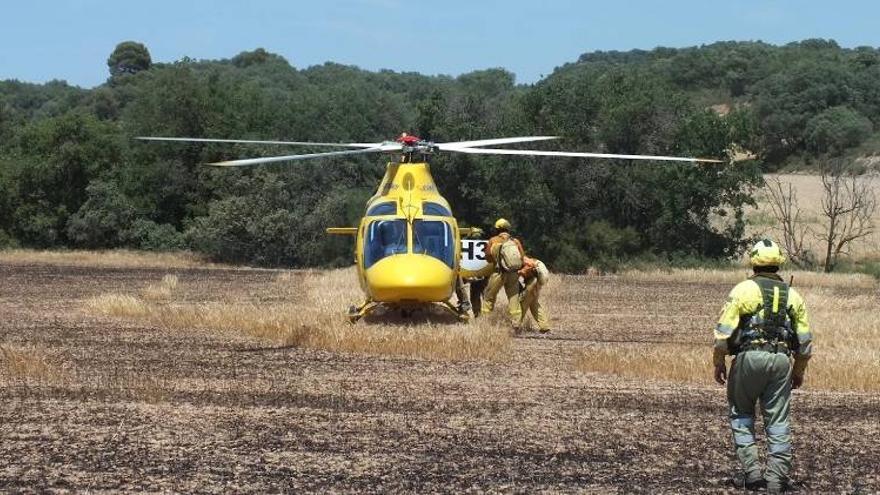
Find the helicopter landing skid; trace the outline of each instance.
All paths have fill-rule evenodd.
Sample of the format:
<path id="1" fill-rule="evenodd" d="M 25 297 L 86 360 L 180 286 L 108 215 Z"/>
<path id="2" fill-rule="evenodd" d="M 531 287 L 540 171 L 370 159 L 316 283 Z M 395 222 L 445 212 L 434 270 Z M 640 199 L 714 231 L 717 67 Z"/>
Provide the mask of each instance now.
<path id="1" fill-rule="evenodd" d="M 448 311 L 462 322 L 468 322 L 470 318 L 469 314 L 466 312 L 460 312 L 458 308 L 457 308 L 452 304 L 448 301 L 444 301 L 446 302 L 440 303 L 441 307 L 442 307 Z"/>
<path id="2" fill-rule="evenodd" d="M 390 306 L 384 303 L 368 301 L 358 306 L 351 306 L 346 314 L 349 323 L 354 324 L 364 317 L 371 314 L 381 307 L 388 309 L 399 309 L 403 317 L 411 317 L 415 308 L 406 306 L 400 307 L 396 305 Z M 436 304 L 457 318 L 460 322 L 469 322 L 470 316 L 466 313 L 462 313 L 454 305 L 447 301 Z M 429 305 L 433 303 L 425 303 Z"/>
<path id="3" fill-rule="evenodd" d="M 370 314 L 378 308 L 379 308 L 381 304 L 376 302 L 368 301 L 358 306 L 350 306 L 349 310 L 346 315 L 349 323 L 354 324 L 362 318 Z"/>

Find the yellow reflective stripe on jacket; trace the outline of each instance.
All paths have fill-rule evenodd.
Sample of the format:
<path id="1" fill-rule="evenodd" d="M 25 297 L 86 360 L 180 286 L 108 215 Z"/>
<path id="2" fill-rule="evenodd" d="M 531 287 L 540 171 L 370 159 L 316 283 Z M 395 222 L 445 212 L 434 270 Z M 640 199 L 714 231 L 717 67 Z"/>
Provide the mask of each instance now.
<path id="1" fill-rule="evenodd" d="M 778 286 L 774 286 L 773 288 L 773 292 L 772 311 L 774 314 L 779 312 L 779 305 L 780 291 Z"/>
<path id="2" fill-rule="evenodd" d="M 742 316 L 756 313 L 762 309 L 763 303 L 761 289 L 755 281 L 750 279 L 739 283 L 731 291 L 723 308 L 714 332 L 715 348 L 727 350 L 727 340 L 738 326 Z M 807 357 L 811 354 L 812 333 L 809 325 L 807 311 L 804 299 L 794 288 L 789 288 L 788 303 L 788 311 L 791 316 L 791 324 L 797 335 L 800 346 L 796 354 Z M 774 291 L 774 309 L 778 309 L 779 295 L 778 289 Z"/>

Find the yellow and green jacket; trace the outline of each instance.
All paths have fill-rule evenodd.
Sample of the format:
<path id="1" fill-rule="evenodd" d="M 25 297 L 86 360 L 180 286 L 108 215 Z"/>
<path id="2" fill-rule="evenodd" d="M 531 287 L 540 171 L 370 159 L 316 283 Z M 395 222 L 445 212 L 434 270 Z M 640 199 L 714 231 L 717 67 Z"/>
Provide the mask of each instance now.
<path id="1" fill-rule="evenodd" d="M 743 330 L 753 315 L 763 316 L 763 300 L 762 291 L 755 278 L 762 277 L 783 281 L 778 275 L 762 273 L 737 284 L 731 291 L 723 308 L 714 332 L 715 343 L 714 348 L 713 360 L 716 365 L 723 363 L 726 355 L 730 352 L 728 345 L 729 339 L 737 332 Z M 802 375 L 812 352 L 812 335 L 808 320 L 806 305 L 802 296 L 793 288 L 788 287 L 787 311 L 792 330 L 797 334 L 798 346 L 793 352 L 795 362 L 793 371 L 794 375 Z"/>

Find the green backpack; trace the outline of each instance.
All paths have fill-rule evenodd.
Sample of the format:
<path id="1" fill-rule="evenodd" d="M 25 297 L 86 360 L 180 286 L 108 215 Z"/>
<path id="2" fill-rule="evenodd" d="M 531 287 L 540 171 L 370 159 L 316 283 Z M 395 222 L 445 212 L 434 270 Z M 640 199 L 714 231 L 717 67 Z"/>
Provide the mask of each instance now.
<path id="1" fill-rule="evenodd" d="M 498 261 L 500 269 L 504 272 L 510 272 L 520 270 L 523 266 L 523 258 L 518 245 L 513 238 L 509 238 L 500 245 Z"/>

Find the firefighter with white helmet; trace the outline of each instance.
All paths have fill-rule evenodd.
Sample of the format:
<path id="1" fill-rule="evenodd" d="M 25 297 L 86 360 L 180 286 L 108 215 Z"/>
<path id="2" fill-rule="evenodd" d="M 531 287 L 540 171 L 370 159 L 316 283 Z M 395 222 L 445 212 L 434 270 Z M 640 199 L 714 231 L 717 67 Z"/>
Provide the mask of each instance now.
<path id="1" fill-rule="evenodd" d="M 756 490 L 765 484 L 769 493 L 779 493 L 787 487 L 792 455 L 789 410 L 791 390 L 801 387 L 811 351 L 812 336 L 804 300 L 798 292 L 783 281 L 777 272 L 786 259 L 779 246 L 771 240 L 758 241 L 749 253 L 754 275 L 732 288 L 714 333 L 714 378 L 720 385 L 727 385 L 729 415 L 736 455 L 744 471 L 744 486 Z M 768 447 L 766 471 L 762 472 L 754 433 L 756 401 L 760 403 Z M 728 373 L 724 357 L 729 354 L 735 356 Z"/>
<path id="2" fill-rule="evenodd" d="M 487 261 L 495 266 L 495 270 L 489 278 L 483 297 L 482 314 L 492 313 L 498 294 L 503 287 L 508 299 L 508 315 L 512 325 L 518 328 L 522 314 L 519 296 L 519 277 L 518 270 L 522 269 L 525 252 L 519 240 L 510 235 L 511 225 L 509 221 L 500 217 L 494 224 L 496 235 L 489 239 L 485 251 Z"/>

